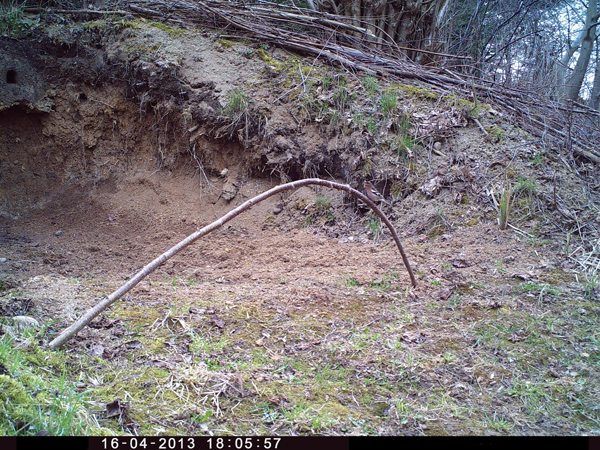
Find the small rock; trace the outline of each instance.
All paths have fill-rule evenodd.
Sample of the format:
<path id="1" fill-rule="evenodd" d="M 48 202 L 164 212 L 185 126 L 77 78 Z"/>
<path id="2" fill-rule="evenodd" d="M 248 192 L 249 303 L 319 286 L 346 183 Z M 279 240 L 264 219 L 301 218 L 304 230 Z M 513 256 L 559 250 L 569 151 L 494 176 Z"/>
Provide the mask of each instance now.
<path id="1" fill-rule="evenodd" d="M 62 235 L 63 233 L 63 231 L 61 230 L 59 230 L 54 233 L 57 237 Z"/>
<path id="2" fill-rule="evenodd" d="M 0 258 L 0 263 L 3 263 L 7 261 L 7 258 L 3 257 Z"/>
<path id="3" fill-rule="evenodd" d="M 23 331 L 28 328 L 34 328 L 39 329 L 40 325 L 38 321 L 32 317 L 28 316 L 15 316 L 12 318 L 17 331 L 18 332 Z"/>
<path id="4" fill-rule="evenodd" d="M 227 181 L 223 187 L 222 191 L 221 196 L 224 200 L 229 201 L 233 199 L 236 196 L 239 189 L 238 185 L 232 181 Z"/>
<path id="5" fill-rule="evenodd" d="M 274 214 L 276 215 L 282 212 L 283 210 L 283 208 L 282 207 L 278 205 L 278 206 L 274 208 L 273 213 Z"/>

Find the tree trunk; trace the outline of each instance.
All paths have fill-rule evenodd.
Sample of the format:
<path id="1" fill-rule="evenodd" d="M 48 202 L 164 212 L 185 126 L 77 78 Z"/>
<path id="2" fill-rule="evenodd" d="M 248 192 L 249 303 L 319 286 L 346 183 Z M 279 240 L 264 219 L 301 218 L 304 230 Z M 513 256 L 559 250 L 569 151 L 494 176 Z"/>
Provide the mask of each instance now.
<path id="1" fill-rule="evenodd" d="M 598 18 L 597 9 L 597 0 L 589 0 L 589 3 L 586 16 L 585 28 L 583 38 L 581 42 L 580 54 L 573 72 L 566 85 L 565 90 L 565 99 L 575 101 L 577 100 L 586 73 L 596 37 L 596 22 Z"/>
<path id="2" fill-rule="evenodd" d="M 589 103 L 590 108 L 597 110 L 599 106 L 600 102 L 600 55 L 596 47 L 596 64 L 595 68 L 593 85 L 590 98 Z"/>
<path id="3" fill-rule="evenodd" d="M 585 28 L 580 31 L 575 41 L 567 44 L 567 48 L 560 61 L 558 67 L 558 79 L 564 83 L 568 76 L 568 69 L 569 63 L 575 52 L 580 48 L 582 40 L 585 35 L 586 30 Z M 564 97 L 564 91 L 562 95 Z"/>
<path id="4" fill-rule="evenodd" d="M 381 47 L 389 44 L 412 48 L 416 50 L 407 52 L 407 56 L 414 61 L 424 63 L 430 62 L 433 58 L 429 53 L 426 57 L 420 50 L 428 52 L 437 52 L 442 46 L 438 41 L 439 30 L 444 22 L 450 0 L 398 0 L 394 1 L 382 0 L 312 0 L 319 10 L 331 10 L 330 4 L 342 14 L 352 18 L 353 25 L 366 27 L 376 35 L 371 45 Z"/>

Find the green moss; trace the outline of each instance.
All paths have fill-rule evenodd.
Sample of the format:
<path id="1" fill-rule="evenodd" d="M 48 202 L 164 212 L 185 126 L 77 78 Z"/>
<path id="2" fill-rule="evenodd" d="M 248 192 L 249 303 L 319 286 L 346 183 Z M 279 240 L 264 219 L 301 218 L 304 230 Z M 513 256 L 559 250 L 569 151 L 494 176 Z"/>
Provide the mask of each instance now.
<path id="1" fill-rule="evenodd" d="M 129 29 L 140 30 L 143 28 L 142 27 L 139 20 L 132 21 L 128 20 L 121 20 L 111 25 L 116 29 L 118 30 Z M 96 22 L 100 22 L 102 21 L 98 21 Z"/>
<path id="2" fill-rule="evenodd" d="M 467 221 L 466 225 L 470 227 L 477 225 L 479 223 L 479 219 L 475 218 L 472 218 Z"/>
<path id="3" fill-rule="evenodd" d="M 559 285 L 561 284 L 575 282 L 576 278 L 574 274 L 564 272 L 564 271 L 558 268 L 553 268 L 546 274 L 540 276 L 540 281 L 547 284 L 552 285 Z"/>
<path id="4" fill-rule="evenodd" d="M 234 46 L 234 42 L 226 39 L 220 38 L 216 40 L 216 43 L 221 45 L 222 46 L 226 49 L 228 49 Z"/>
<path id="5" fill-rule="evenodd" d="M 441 423 L 434 422 L 430 422 L 432 423 L 429 423 L 427 428 L 425 431 L 425 435 L 428 436 L 450 436 L 450 434 Z"/>
<path id="6" fill-rule="evenodd" d="M 168 33 L 170 37 L 174 38 L 182 35 L 186 33 L 185 29 L 181 27 L 175 27 L 164 22 L 149 20 L 148 22 L 149 26 L 159 29 Z"/>
<path id="7" fill-rule="evenodd" d="M 373 171 L 373 163 L 371 159 L 372 158 L 367 157 L 365 158 L 364 159 L 364 164 L 362 170 L 362 177 L 365 178 L 370 177 Z"/>
<path id="8" fill-rule="evenodd" d="M 430 89 L 412 85 L 392 85 L 392 87 L 396 86 L 400 91 L 409 96 L 418 98 L 424 100 L 434 100 L 438 98 L 438 95 Z"/>
<path id="9" fill-rule="evenodd" d="M 134 323 L 151 323 L 158 319 L 163 317 L 164 313 L 159 310 L 159 308 L 148 308 L 143 306 L 133 305 L 129 306 L 119 305 L 111 312 L 111 317 L 126 320 L 130 320 Z"/>
<path id="10" fill-rule="evenodd" d="M 502 129 L 496 126 L 492 126 L 494 127 L 488 128 L 486 130 L 488 134 L 486 137 L 486 140 L 492 143 L 501 143 L 504 139 L 505 134 L 505 130 Z"/>
<path id="11" fill-rule="evenodd" d="M 436 225 L 434 226 L 433 226 L 425 233 L 428 238 L 431 239 L 435 238 L 435 237 L 443 235 L 446 231 L 446 226 L 444 225 Z"/>
<path id="12" fill-rule="evenodd" d="M 99 20 L 95 20 L 86 22 L 83 24 L 84 28 L 91 31 L 94 30 L 102 30 L 108 28 L 109 26 L 114 27 L 118 27 L 119 22 L 116 24 L 110 23 L 107 21 L 103 19 Z"/>
<path id="13" fill-rule="evenodd" d="M 157 354 L 164 350 L 165 346 L 165 342 L 168 340 L 164 337 L 155 337 L 157 338 L 152 338 L 146 341 L 146 342 L 144 346 L 147 350 L 149 352 L 152 354 Z"/>
<path id="14" fill-rule="evenodd" d="M 256 52 L 261 60 L 268 64 L 275 66 L 281 64 L 281 61 L 275 58 L 268 52 L 262 48 L 257 48 Z"/>
<path id="15" fill-rule="evenodd" d="M 31 396 L 26 391 L 25 387 L 19 382 L 11 378 L 7 375 L 0 375 L 0 401 L 2 402 L 5 409 L 14 404 L 24 404 L 31 401 Z"/>
<path id="16" fill-rule="evenodd" d="M 470 117 L 478 118 L 482 110 L 489 110 L 492 108 L 490 106 L 481 102 L 477 100 L 471 100 L 465 99 L 459 96 L 454 94 L 450 94 L 443 97 L 444 100 L 447 105 L 452 107 L 457 108 L 464 110 L 468 113 Z"/>

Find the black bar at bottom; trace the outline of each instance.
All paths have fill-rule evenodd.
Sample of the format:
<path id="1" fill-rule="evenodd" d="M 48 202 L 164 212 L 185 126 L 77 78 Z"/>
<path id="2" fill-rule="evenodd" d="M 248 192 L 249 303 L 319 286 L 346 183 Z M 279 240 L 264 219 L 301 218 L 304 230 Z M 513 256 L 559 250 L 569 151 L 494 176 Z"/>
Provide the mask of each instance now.
<path id="1" fill-rule="evenodd" d="M 452 449 L 469 450 L 506 450 L 507 446 L 512 450 L 530 450 L 534 448 L 569 450 L 600 450 L 600 437 L 552 436 L 462 437 L 283 437 L 235 437 L 231 436 L 213 437 L 122 437 L 0 437 L 0 450 L 48 450 L 56 448 L 62 450 L 364 450 L 383 450 L 389 448 L 398 448 L 402 450 L 448 450 Z"/>

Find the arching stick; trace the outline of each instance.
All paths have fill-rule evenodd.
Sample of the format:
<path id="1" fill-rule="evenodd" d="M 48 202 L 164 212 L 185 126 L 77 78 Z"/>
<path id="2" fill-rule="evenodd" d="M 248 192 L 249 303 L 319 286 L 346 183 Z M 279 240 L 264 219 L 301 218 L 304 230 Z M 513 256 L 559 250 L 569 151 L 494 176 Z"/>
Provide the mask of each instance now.
<path id="1" fill-rule="evenodd" d="M 58 348 L 74 336 L 85 326 L 109 306 L 128 292 L 149 274 L 173 256 L 200 238 L 218 228 L 258 203 L 278 193 L 288 190 L 296 189 L 308 185 L 319 185 L 347 192 L 365 202 L 381 219 L 389 229 L 395 241 L 411 280 L 412 285 L 416 287 L 416 280 L 397 234 L 392 224 L 379 208 L 367 196 L 347 185 L 320 179 L 305 179 L 277 186 L 247 201 L 212 223 L 192 234 L 155 259 L 144 267 L 126 283 L 83 315 L 74 323 L 48 344 L 51 349 Z"/>

